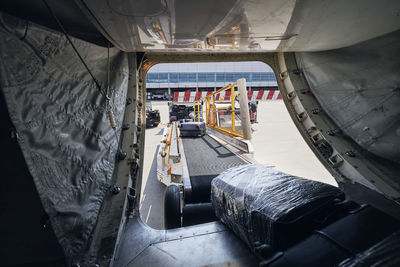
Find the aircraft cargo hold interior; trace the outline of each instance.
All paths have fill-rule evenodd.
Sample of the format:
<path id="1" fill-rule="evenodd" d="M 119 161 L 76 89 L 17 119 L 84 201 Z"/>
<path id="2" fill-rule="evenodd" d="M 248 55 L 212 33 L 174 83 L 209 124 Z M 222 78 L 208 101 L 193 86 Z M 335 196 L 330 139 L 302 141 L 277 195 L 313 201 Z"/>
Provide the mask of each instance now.
<path id="1" fill-rule="evenodd" d="M 325 266 L 398 266 L 400 262 L 400 16 L 400 1 L 329 1 L 277 0 L 201 1 L 33 0 L 5 0 L 0 5 L 0 116 L 2 120 L 0 163 L 3 183 L 0 200 L 0 266 Z M 282 108 L 296 135 L 286 131 L 267 134 L 277 124 L 278 108 Z M 275 161 L 272 144 L 266 161 L 256 151 L 268 151 L 268 144 L 274 142 L 278 148 L 292 139 L 288 146 L 277 151 Z M 318 165 L 306 165 L 308 158 L 295 153 L 307 146 L 307 152 Z M 318 166 L 320 179 L 308 174 L 318 171 L 306 166 Z M 218 70 L 218 64 L 232 64 L 229 70 Z M 162 64 L 185 64 L 169 70 Z M 294 173 L 298 165 L 305 169 L 301 174 Z M 263 126 L 267 117 L 269 130 Z M 265 70 L 248 66 L 265 66 Z M 155 198 L 158 206 L 151 206 Z M 198 64 L 191 70 L 189 64 Z"/>

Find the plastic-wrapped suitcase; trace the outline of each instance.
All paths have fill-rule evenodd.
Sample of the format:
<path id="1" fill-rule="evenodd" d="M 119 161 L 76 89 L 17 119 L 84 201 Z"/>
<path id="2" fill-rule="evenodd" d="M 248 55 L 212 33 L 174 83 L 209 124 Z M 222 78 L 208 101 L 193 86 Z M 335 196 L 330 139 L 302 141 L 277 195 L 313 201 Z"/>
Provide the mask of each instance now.
<path id="1" fill-rule="evenodd" d="M 194 137 L 201 136 L 205 135 L 206 131 L 206 127 L 205 122 L 184 122 L 180 124 L 180 135 L 183 137 Z"/>
<path id="2" fill-rule="evenodd" d="M 329 185 L 296 177 L 262 165 L 252 164 L 232 168 L 222 173 L 213 180 L 211 186 L 211 199 L 216 216 L 253 249 L 261 244 L 266 244 L 276 250 L 283 250 L 306 237 L 315 229 L 328 222 L 332 208 L 344 199 L 344 195 L 339 188 Z"/>
<path id="3" fill-rule="evenodd" d="M 399 234 L 390 235 L 399 229 L 399 223 L 395 219 L 372 207 L 368 206 L 364 206 L 348 213 L 346 216 L 322 229 L 315 230 L 311 236 L 291 247 L 283 253 L 277 253 L 275 257 L 263 261 L 262 266 L 280 267 L 291 266 L 307 267 L 312 266 L 327 266 L 342 266 L 351 267 L 376 266 L 372 263 L 393 261 L 391 266 L 398 266 L 400 262 L 400 240 L 394 243 L 392 238 L 400 238 Z M 389 250 L 389 246 L 393 246 Z"/>
<path id="4" fill-rule="evenodd" d="M 364 251 L 359 253 L 353 257 L 345 260 L 338 265 L 340 267 L 357 267 L 380 266 L 400 266 L 400 231 L 398 231 L 368 249 Z"/>

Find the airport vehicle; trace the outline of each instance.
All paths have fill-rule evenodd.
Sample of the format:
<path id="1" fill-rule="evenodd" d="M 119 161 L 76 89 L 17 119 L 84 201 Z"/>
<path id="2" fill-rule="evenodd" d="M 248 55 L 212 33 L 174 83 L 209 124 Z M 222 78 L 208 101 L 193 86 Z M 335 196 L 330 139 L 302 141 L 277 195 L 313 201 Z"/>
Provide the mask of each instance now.
<path id="1" fill-rule="evenodd" d="M 167 97 L 166 93 L 162 94 L 164 93 L 153 93 L 152 95 L 152 99 L 155 100 L 166 100 L 167 98 Z"/>
<path id="2" fill-rule="evenodd" d="M 396 0 L 315 1 L 277 0 L 233 1 L 151 1 L 81 0 L 77 1 L 23 0 L 3 0 L 0 5 L 0 78 L 2 94 L 1 109 L 2 129 L 1 148 L 2 189 L 1 194 L 2 264 L 14 266 L 129 266 L 220 265 L 319 266 L 325 264 L 346 266 L 361 262 L 368 264 L 399 262 L 399 238 L 400 160 L 399 143 L 400 23 L 399 18 L 400 2 Z M 359 206 L 307 231 L 293 239 L 286 239 L 281 230 L 291 217 L 301 223 L 297 229 L 309 226 L 307 217 L 298 216 L 314 211 L 295 209 L 278 223 L 267 214 L 244 207 L 236 209 L 238 218 L 251 213 L 251 219 L 274 227 L 266 238 L 256 225 L 248 231 L 263 240 L 249 239 L 225 217 L 228 207 L 215 210 L 220 221 L 169 230 L 155 230 L 144 225 L 139 216 L 144 148 L 146 73 L 154 64 L 180 62 L 211 62 L 215 61 L 261 61 L 273 68 L 282 98 L 295 125 L 317 157 L 338 182 L 340 191 L 350 204 L 329 198 L 325 205 L 310 205 L 317 210 L 337 212 L 336 208 Z M 236 198 L 220 187 L 223 183 L 239 192 L 242 187 L 223 180 L 214 190 L 227 200 Z M 277 203 L 266 198 L 258 198 L 277 208 Z M 251 200 L 254 195 L 245 193 L 243 197 Z M 286 196 L 294 196 L 294 192 L 287 192 Z M 236 207 L 238 203 L 224 201 Z"/>
<path id="3" fill-rule="evenodd" d="M 158 125 L 160 122 L 160 114 L 159 110 L 153 110 L 152 107 L 150 100 L 149 102 L 146 102 L 146 127 L 152 127 Z"/>
<path id="4" fill-rule="evenodd" d="M 191 104 L 178 104 L 171 102 L 169 104 L 169 108 L 170 122 L 175 121 L 177 121 L 187 119 L 191 119 L 190 116 L 190 114 L 193 110 L 193 108 Z"/>

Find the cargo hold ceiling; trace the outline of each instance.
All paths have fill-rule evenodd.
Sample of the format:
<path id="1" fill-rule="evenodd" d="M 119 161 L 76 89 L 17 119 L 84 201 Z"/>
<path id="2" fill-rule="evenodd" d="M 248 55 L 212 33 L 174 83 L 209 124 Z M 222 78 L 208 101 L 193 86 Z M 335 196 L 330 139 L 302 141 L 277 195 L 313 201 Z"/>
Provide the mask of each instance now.
<path id="1" fill-rule="evenodd" d="M 200 1 L 192 0 L 77 0 L 73 1 L 61 0 L 3 0 L 0 4 L 0 11 L 19 17 L 56 30 L 60 30 L 45 5 L 45 1 L 49 4 L 70 35 L 100 45 L 106 46 L 108 41 L 121 50 L 128 52 L 138 51 L 145 52 L 248 52 L 284 51 L 289 52 L 322 51 L 346 47 L 396 31 L 400 26 L 398 18 L 400 2 L 396 0 L 389 0 L 384 4 L 376 0 L 332 1 L 328 0 L 313 1 L 309 0 L 300 1 L 292 0 L 228 0 L 224 1 L 204 0 Z"/>
<path id="2" fill-rule="evenodd" d="M 76 5 L 74 1 L 62 0 L 47 0 L 47 2 L 57 17 L 62 23 L 68 34 L 77 38 L 102 46 L 107 46 L 109 42 L 88 19 L 78 6 Z M 0 3 L 0 11 L 20 18 L 29 21 L 45 26 L 56 31 L 61 31 L 55 20 L 45 5 L 43 0 L 2 0 Z"/>

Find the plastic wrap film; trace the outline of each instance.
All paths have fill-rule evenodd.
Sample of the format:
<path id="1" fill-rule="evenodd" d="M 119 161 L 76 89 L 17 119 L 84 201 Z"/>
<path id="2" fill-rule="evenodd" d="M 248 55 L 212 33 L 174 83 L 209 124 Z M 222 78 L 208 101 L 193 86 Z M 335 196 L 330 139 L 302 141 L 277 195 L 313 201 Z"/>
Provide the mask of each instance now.
<path id="1" fill-rule="evenodd" d="M 296 53 L 297 63 L 322 108 L 337 125 L 341 131 L 350 137 L 359 145 L 370 152 L 391 161 L 400 162 L 400 61 L 400 31 L 395 31 L 387 35 L 346 48 L 319 52 Z"/>
<path id="2" fill-rule="evenodd" d="M 340 267 L 379 267 L 400 266 L 400 232 L 396 232 L 387 238 L 378 243 L 367 250 L 363 252 L 358 254 L 354 257 L 346 259 L 339 264 Z"/>
<path id="3" fill-rule="evenodd" d="M 280 233 L 284 235 L 288 230 L 277 230 L 278 224 L 288 225 L 314 210 L 317 206 L 322 207 L 328 202 L 339 198 L 343 198 L 343 194 L 338 188 L 322 183 L 296 177 L 279 171 L 275 169 L 256 164 L 244 165 L 232 168 L 222 173 L 212 181 L 211 196 L 212 203 L 217 217 L 253 249 L 254 249 L 257 243 L 269 245 L 275 249 L 282 249 L 284 238 Z"/>
<path id="4" fill-rule="evenodd" d="M 105 95 L 100 94 L 91 78 L 64 35 L 16 18 L 0 13 L 0 85 L 5 98 L 11 119 L 16 129 L 19 143 L 43 205 L 50 218 L 55 233 L 68 259 L 74 257 L 85 245 L 93 229 L 104 197 L 108 192 L 114 167 L 117 143 L 114 132 L 106 115 Z M 110 49 L 110 96 L 119 135 L 124 112 L 129 70 L 126 54 L 122 53 L 115 49 Z M 73 38 L 73 42 L 104 90 L 107 88 L 107 49 Z"/>

